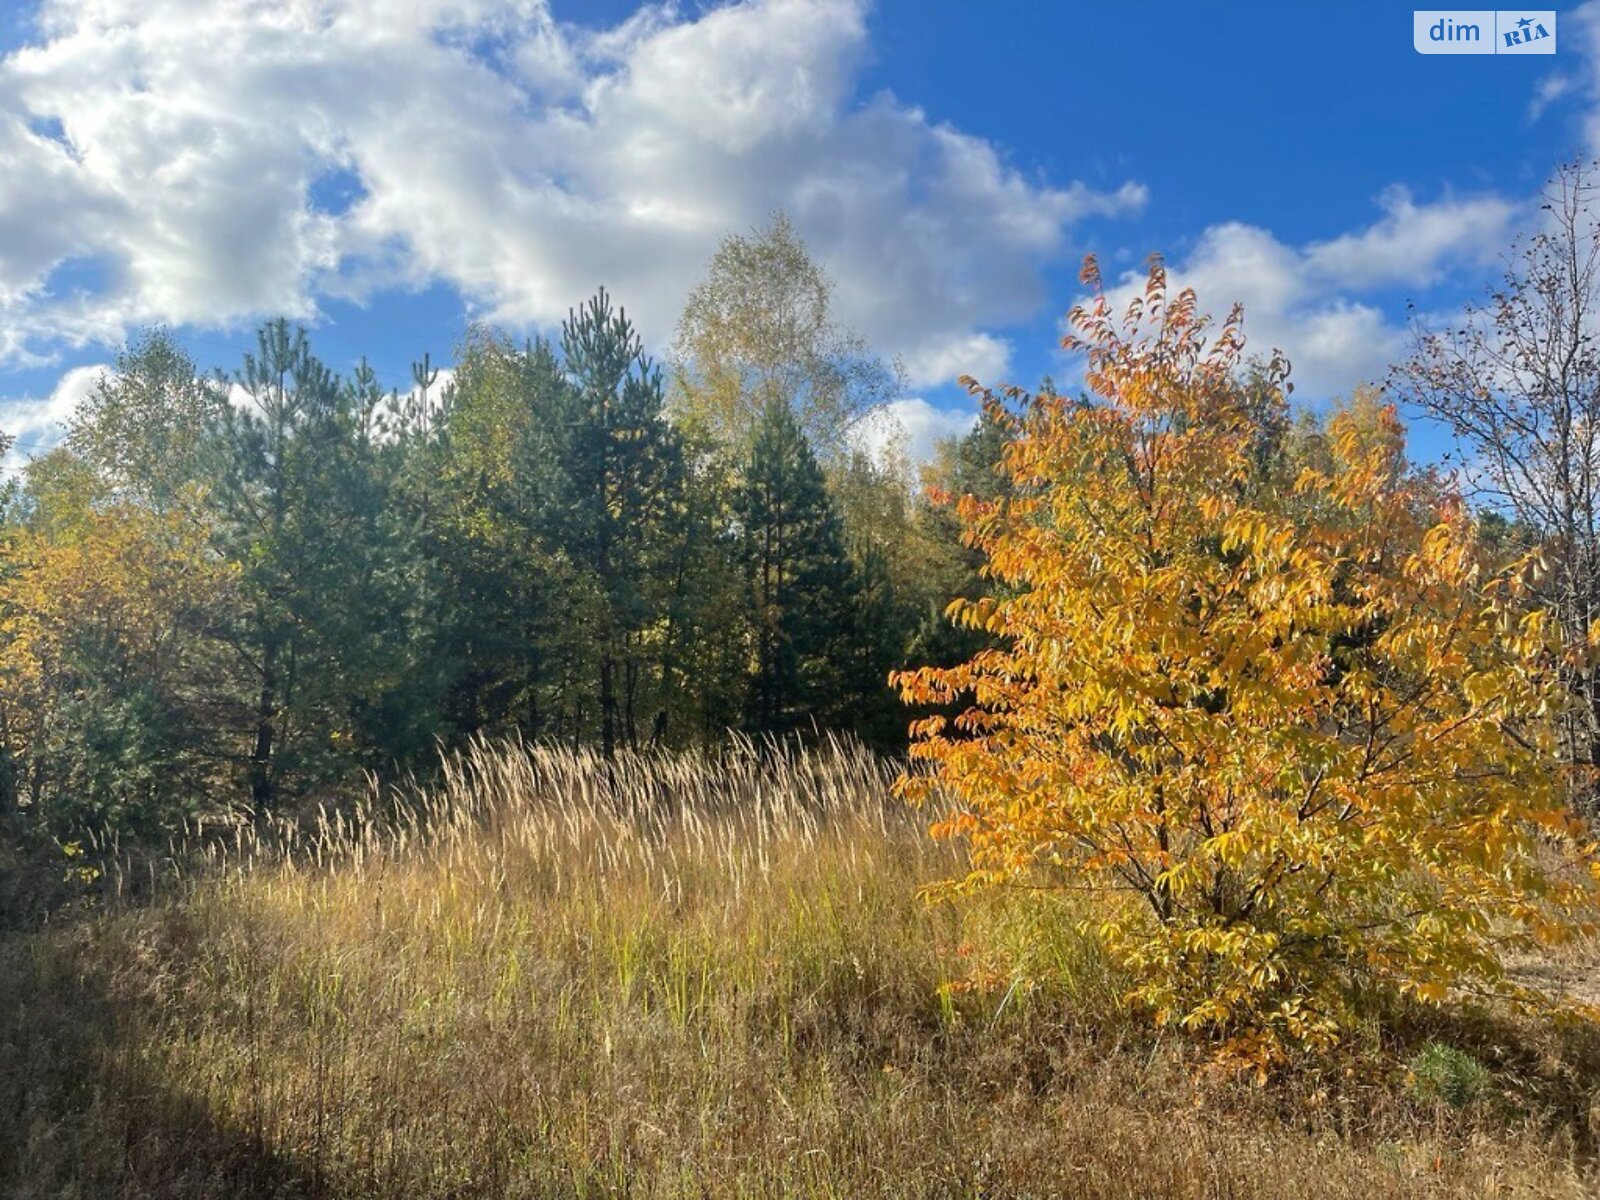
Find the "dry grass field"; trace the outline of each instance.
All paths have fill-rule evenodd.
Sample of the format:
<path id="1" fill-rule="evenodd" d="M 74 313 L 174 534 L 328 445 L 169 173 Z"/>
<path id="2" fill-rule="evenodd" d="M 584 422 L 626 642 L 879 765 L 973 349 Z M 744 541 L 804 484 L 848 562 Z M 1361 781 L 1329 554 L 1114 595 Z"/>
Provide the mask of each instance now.
<path id="1" fill-rule="evenodd" d="M 1055 897 L 1029 894 L 929 905 L 917 889 L 958 869 L 956 855 L 886 794 L 893 767 L 845 746 L 801 754 L 738 748 L 719 758 L 630 757 L 613 765 L 570 751 L 482 746 L 453 762 L 445 783 L 410 802 L 205 842 L 183 871 L 105 871 L 80 914 L 0 941 L 0 1194 L 17 1197 L 1281 1197 L 1588 1196 L 1600 1182 L 1589 1119 L 1600 1048 L 1594 1034 L 1478 1015 L 1387 1014 L 1328 1062 L 1298 1064 L 1264 1085 L 1208 1071 L 1206 1049 L 1146 1029 L 1120 1011 L 1121 984 Z"/>

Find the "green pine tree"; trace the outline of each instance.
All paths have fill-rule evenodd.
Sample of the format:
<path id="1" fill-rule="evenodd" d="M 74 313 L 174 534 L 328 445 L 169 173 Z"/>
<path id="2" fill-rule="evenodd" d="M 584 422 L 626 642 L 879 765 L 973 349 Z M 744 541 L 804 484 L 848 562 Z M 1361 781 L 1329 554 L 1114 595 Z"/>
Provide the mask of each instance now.
<path id="1" fill-rule="evenodd" d="M 761 411 L 737 506 L 737 517 L 752 608 L 752 658 L 747 705 L 747 726 L 757 732 L 782 732 L 832 724 L 849 706 L 856 579 L 845 548 L 841 524 L 828 493 L 822 469 L 789 404 L 773 399 Z"/>
<path id="2" fill-rule="evenodd" d="M 259 330 L 257 354 L 249 354 L 235 380 L 249 403 L 223 409 L 215 442 L 220 541 L 226 555 L 240 564 L 250 615 L 231 636 L 252 685 L 249 773 L 251 801 L 259 808 L 273 804 L 286 777 L 302 787 L 336 779 L 352 765 L 381 766 L 400 749 L 381 713 L 385 689 L 398 681 L 405 602 L 394 568 L 394 547 L 384 514 L 388 503 L 371 432 L 381 392 L 369 370 L 361 370 L 352 383 L 341 382 L 312 352 L 304 332 L 278 319 Z"/>
<path id="3" fill-rule="evenodd" d="M 670 616 L 682 576 L 674 544 L 681 543 L 679 495 L 683 478 L 683 460 L 676 434 L 664 415 L 661 373 L 646 355 L 632 323 L 602 289 L 563 324 L 561 348 L 571 387 L 560 394 L 564 402 L 548 426 L 557 473 L 548 508 L 548 527 L 554 541 L 590 581 L 595 599 L 590 633 L 602 752 L 609 758 L 620 745 L 638 747 L 647 706 L 653 709 L 656 726 L 664 717 L 661 642 L 672 634 Z"/>

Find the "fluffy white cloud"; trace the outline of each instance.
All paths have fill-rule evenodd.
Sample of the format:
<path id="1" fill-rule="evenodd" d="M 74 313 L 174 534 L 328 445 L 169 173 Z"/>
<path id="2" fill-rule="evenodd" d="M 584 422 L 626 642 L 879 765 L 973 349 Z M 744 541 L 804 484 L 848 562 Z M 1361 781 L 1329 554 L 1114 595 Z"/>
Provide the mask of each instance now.
<path id="1" fill-rule="evenodd" d="M 78 367 L 65 371 L 48 396 L 40 398 L 18 398 L 0 402 L 0 410 L 5 414 L 0 421 L 0 430 L 17 439 L 17 443 L 0 462 L 0 476 L 19 468 L 32 455 L 56 443 L 62 435 L 64 426 L 82 400 L 88 396 L 109 366 L 99 364 Z"/>
<path id="2" fill-rule="evenodd" d="M 970 376 L 985 384 L 996 385 L 1008 378 L 1012 347 L 1008 340 L 985 333 L 973 333 L 965 336 L 930 339 L 909 349 L 909 359 L 916 369 L 907 371 L 907 383 L 913 387 L 931 387 L 952 383 L 963 376 Z"/>
<path id="3" fill-rule="evenodd" d="M 1304 255 L 1313 275 L 1337 286 L 1365 288 L 1396 284 L 1427 285 L 1436 281 L 1445 269 L 1465 262 L 1488 263 L 1502 250 L 1513 221 L 1518 215 L 1518 206 L 1494 194 L 1468 198 L 1447 197 L 1432 204 L 1417 205 L 1407 189 L 1398 186 L 1389 189 L 1378 199 L 1385 216 L 1365 230 L 1308 246 Z"/>
<path id="4" fill-rule="evenodd" d="M 1418 204 L 1404 188 L 1392 188 L 1378 198 L 1383 216 L 1365 229 L 1297 247 L 1256 226 L 1231 221 L 1205 229 L 1187 256 L 1169 265 L 1172 284 L 1194 288 L 1204 309 L 1221 317 L 1235 303 L 1243 304 L 1249 353 L 1265 355 L 1278 348 L 1290 358 L 1297 388 L 1315 398 L 1349 390 L 1357 382 L 1382 379 L 1389 365 L 1404 350 L 1404 332 L 1382 309 L 1362 299 L 1361 292 L 1388 287 L 1428 288 L 1453 267 L 1485 264 L 1503 249 L 1522 209 L 1499 196 L 1447 197 L 1430 204 Z M 1110 292 L 1120 307 L 1143 285 L 1142 272 L 1127 272 Z"/>
<path id="5" fill-rule="evenodd" d="M 894 401 L 868 416 L 856 433 L 858 444 L 873 454 L 881 454 L 891 449 L 904 453 L 914 462 L 924 462 L 931 459 L 937 442 L 966 433 L 975 423 L 977 415 L 975 409 L 949 409 L 937 407 L 919 396 Z"/>
<path id="6" fill-rule="evenodd" d="M 621 26 L 596 33 L 556 23 L 543 0 L 415 0 L 400 19 L 385 0 L 46 0 L 39 13 L 40 39 L 0 63 L 0 358 L 117 337 L 131 322 L 223 324 L 270 312 L 314 316 L 319 298 L 443 280 L 458 286 L 480 316 L 516 324 L 551 325 L 598 283 L 608 284 L 659 342 L 718 239 L 785 208 L 837 280 L 841 316 L 928 382 L 950 374 L 952 344 L 977 350 L 978 368 L 1004 364 L 1003 345 L 989 331 L 1033 312 L 1044 297 L 1040 268 L 1064 252 L 1073 221 L 1138 209 L 1146 194 L 1132 182 L 1105 193 L 1077 183 L 1054 187 L 1023 176 L 993 147 L 887 95 L 857 99 L 859 67 L 868 52 L 863 0 L 746 0 L 687 18 L 668 6 L 645 8 Z"/>

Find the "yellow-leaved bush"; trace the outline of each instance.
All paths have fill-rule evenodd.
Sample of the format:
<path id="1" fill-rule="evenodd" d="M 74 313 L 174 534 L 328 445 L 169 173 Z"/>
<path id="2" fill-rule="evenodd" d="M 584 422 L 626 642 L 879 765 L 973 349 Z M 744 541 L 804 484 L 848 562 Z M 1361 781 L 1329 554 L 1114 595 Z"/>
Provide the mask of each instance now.
<path id="1" fill-rule="evenodd" d="M 1518 571 L 1486 572 L 1469 512 L 1436 479 L 1405 467 L 1403 430 L 1393 410 L 1374 405 L 1333 418 L 1322 465 L 1292 465 L 1271 434 L 1287 427 L 1280 362 L 1242 383 L 1240 312 L 1211 333 L 1190 291 L 1170 295 L 1159 261 L 1124 315 L 1114 315 L 1091 259 L 1083 274 L 1096 298 L 1073 311 L 1066 347 L 1084 356 L 1087 398 L 1021 397 L 1020 412 L 984 392 L 992 414 L 1011 423 L 1003 499 L 957 501 L 967 543 L 983 554 L 993 595 L 951 605 L 953 619 L 991 633 L 993 645 L 958 666 L 904 671 L 893 678 L 907 701 L 952 711 L 913 724 L 915 768 L 899 781 L 900 794 L 949 810 L 934 833 L 968 840 L 972 872 L 955 887 L 1058 886 L 1105 893 L 1088 925 L 1136 981 L 1131 1000 L 1162 1022 L 1222 1034 L 1262 1058 L 1289 1044 L 1328 1045 L 1355 1016 L 1354 1000 L 1373 989 L 1438 1001 L 1467 986 L 1529 999 L 1506 975 L 1506 952 L 1588 930 L 1596 896 L 1592 851 L 1566 805 L 1550 717 L 1562 702 L 1543 616 L 1525 609 Z"/>
<path id="2" fill-rule="evenodd" d="M 212 554 L 205 526 L 184 506 L 163 513 L 125 503 L 95 502 L 78 471 L 50 484 L 50 505 L 0 539 L 0 815 L 26 805 L 56 830 L 113 826 L 128 829 L 225 803 L 241 718 L 217 697 L 226 695 L 232 665 L 227 645 L 214 635 L 234 616 L 237 569 Z M 157 754 L 150 726 L 159 721 L 174 731 L 165 751 Z M 43 461 L 46 467 L 67 462 L 60 456 Z"/>

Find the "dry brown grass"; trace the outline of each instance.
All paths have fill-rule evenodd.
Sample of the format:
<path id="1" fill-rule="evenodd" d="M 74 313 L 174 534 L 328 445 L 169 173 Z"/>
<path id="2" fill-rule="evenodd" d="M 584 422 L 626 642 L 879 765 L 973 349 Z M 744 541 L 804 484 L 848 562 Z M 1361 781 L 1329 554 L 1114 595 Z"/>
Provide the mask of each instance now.
<path id="1" fill-rule="evenodd" d="M 108 873 L 102 914 L 0 943 L 0 1193 L 17 1196 L 1025 1197 L 1586 1196 L 1594 1186 L 1587 1107 L 1595 1052 L 1590 1035 L 1443 1018 L 1362 1037 L 1335 1064 L 1304 1065 L 1264 1088 L 1207 1074 L 1202 1050 L 1141 1030 L 1119 1011 L 1115 976 L 1052 900 L 1030 896 L 930 907 L 915 892 L 956 867 L 949 849 L 928 842 L 919 819 L 886 799 L 887 766 L 853 749 L 776 756 L 745 748 L 722 759 L 628 758 L 612 768 L 572 752 L 481 747 L 454 763 L 446 783 L 416 804 L 212 842 L 199 868 L 138 905 L 116 901 L 130 881 Z M 1492 1092 L 1459 1111 L 1411 1098 L 1403 1078 L 1408 1039 L 1453 1040 L 1492 1067 Z M 975 971 L 995 985 L 960 991 Z"/>

